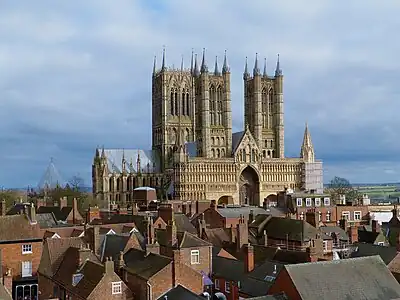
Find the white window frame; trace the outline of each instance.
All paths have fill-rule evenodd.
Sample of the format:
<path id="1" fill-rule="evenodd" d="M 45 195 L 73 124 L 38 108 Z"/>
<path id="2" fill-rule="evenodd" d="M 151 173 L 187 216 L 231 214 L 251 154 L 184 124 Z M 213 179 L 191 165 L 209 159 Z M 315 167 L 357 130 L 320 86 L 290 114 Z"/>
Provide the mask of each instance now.
<path id="1" fill-rule="evenodd" d="M 315 205 L 316 207 L 320 207 L 321 205 L 321 198 L 315 198 Z"/>
<path id="2" fill-rule="evenodd" d="M 303 204 L 303 198 L 298 198 L 297 197 L 296 202 L 297 207 L 301 207 Z"/>
<path id="3" fill-rule="evenodd" d="M 341 217 L 343 220 L 343 218 L 347 220 L 347 221 L 351 220 L 351 216 L 350 211 L 342 211 Z M 347 216 L 347 218 L 344 217 Z"/>
<path id="4" fill-rule="evenodd" d="M 322 219 L 322 214 L 319 210 L 318 215 L 318 219 L 321 223 Z"/>
<path id="5" fill-rule="evenodd" d="M 311 207 L 312 205 L 312 199 L 310 198 L 306 198 L 306 205 L 307 207 Z"/>
<path id="6" fill-rule="evenodd" d="M 330 206 L 330 198 L 328 197 L 324 197 L 324 206 Z"/>
<path id="7" fill-rule="evenodd" d="M 214 282 L 214 288 L 218 290 L 220 289 L 219 279 L 215 279 Z"/>
<path id="8" fill-rule="evenodd" d="M 24 277 L 31 277 L 32 275 L 32 261 L 22 261 L 21 268 L 21 276 Z M 29 270 L 30 271 L 25 271 L 25 270 Z"/>
<path id="9" fill-rule="evenodd" d="M 378 242 L 377 245 L 380 246 L 384 246 L 386 244 L 383 242 Z"/>
<path id="10" fill-rule="evenodd" d="M 355 221 L 360 221 L 362 218 L 362 212 L 360 211 L 354 211 L 353 213 L 353 217 Z M 356 215 L 358 215 L 360 216 L 356 218 Z"/>
<path id="11" fill-rule="evenodd" d="M 331 221 L 331 213 L 329 210 L 326 214 L 326 221 L 329 222 Z"/>
<path id="12" fill-rule="evenodd" d="M 31 254 L 33 253 L 32 248 L 32 244 L 23 244 L 22 247 L 22 252 L 23 256 L 25 254 Z"/>
<path id="13" fill-rule="evenodd" d="M 323 251 L 326 252 L 328 251 L 328 242 L 327 241 L 323 241 Z"/>
<path id="14" fill-rule="evenodd" d="M 230 281 L 225 281 L 225 291 L 226 293 L 230 293 L 231 289 L 230 288 Z"/>
<path id="15" fill-rule="evenodd" d="M 118 294 L 122 294 L 122 282 L 120 281 L 118 282 L 112 282 L 112 294 L 114 295 Z"/>
<path id="16" fill-rule="evenodd" d="M 200 264 L 200 251 L 198 250 L 191 250 L 190 255 L 191 253 L 191 262 L 192 266 L 194 264 Z"/>

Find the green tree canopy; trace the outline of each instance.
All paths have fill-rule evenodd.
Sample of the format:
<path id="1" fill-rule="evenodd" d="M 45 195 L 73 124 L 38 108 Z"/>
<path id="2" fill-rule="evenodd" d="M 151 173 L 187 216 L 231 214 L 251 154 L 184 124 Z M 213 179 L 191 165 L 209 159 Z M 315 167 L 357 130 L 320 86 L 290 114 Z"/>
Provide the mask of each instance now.
<path id="1" fill-rule="evenodd" d="M 344 195 L 346 196 L 346 200 L 350 200 L 351 201 L 356 200 L 359 198 L 359 194 L 357 190 L 353 187 L 349 180 L 348 180 L 344 178 L 335 176 L 330 182 L 327 189 L 332 198 L 337 199 L 335 200 L 339 199 L 339 195 Z"/>

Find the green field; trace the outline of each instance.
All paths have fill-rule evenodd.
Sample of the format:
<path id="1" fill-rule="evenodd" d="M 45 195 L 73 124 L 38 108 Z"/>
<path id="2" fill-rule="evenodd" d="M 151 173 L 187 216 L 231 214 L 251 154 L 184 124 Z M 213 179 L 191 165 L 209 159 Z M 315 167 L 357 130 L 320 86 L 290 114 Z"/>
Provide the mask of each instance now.
<path id="1" fill-rule="evenodd" d="M 363 194 L 367 194 L 370 198 L 393 198 L 400 197 L 400 188 L 397 186 L 364 186 L 360 187 L 356 187 L 358 191 Z"/>

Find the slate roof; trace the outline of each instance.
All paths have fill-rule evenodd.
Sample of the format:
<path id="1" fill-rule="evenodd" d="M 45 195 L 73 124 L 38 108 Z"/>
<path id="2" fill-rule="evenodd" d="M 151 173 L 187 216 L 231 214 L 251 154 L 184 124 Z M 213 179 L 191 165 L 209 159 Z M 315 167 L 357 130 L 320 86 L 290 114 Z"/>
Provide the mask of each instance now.
<path id="1" fill-rule="evenodd" d="M 24 213 L 20 215 L 8 215 L 0 217 L 0 242 L 15 241 L 19 241 L 37 239 L 41 239 L 42 237 L 37 224 L 31 226 L 29 219 Z"/>
<path id="2" fill-rule="evenodd" d="M 212 246 L 212 244 L 206 241 L 205 241 L 193 234 L 185 231 L 186 232 L 177 232 L 177 239 L 178 247 L 182 249 L 185 248 L 199 247 Z M 163 246 L 170 247 L 171 247 L 171 244 L 169 240 L 168 241 L 167 231 L 163 229 L 156 229 L 155 231 L 156 235 L 156 239 L 159 244 Z"/>
<path id="3" fill-rule="evenodd" d="M 229 206 L 223 207 L 217 207 L 217 210 L 219 214 L 226 218 L 237 218 L 241 216 L 239 215 L 242 215 L 247 219 L 252 209 L 253 213 L 254 217 L 255 217 L 260 214 L 268 214 L 268 212 L 264 209 L 260 207 L 248 206 L 227 205 Z"/>
<path id="4" fill-rule="evenodd" d="M 302 220 L 297 220 L 293 219 L 285 218 L 272 217 L 266 224 L 265 229 L 267 231 L 268 237 L 285 240 L 287 238 L 292 241 L 307 241 L 312 239 L 316 237 L 318 233 L 317 229 L 308 223 Z"/>
<path id="5" fill-rule="evenodd" d="M 112 257 L 113 261 L 117 260 L 118 256 L 119 256 L 120 252 L 124 252 L 125 249 L 130 241 L 132 242 L 129 246 L 140 250 L 145 245 L 141 245 L 139 241 L 137 240 L 136 235 L 132 234 L 134 235 L 106 235 L 103 242 L 102 249 L 102 253 L 101 257 L 102 261 L 104 261 L 106 257 Z"/>
<path id="6" fill-rule="evenodd" d="M 36 215 L 36 219 L 41 229 L 42 228 L 49 228 L 57 226 L 57 221 L 53 213 L 37 213 Z"/>
<path id="7" fill-rule="evenodd" d="M 335 235 L 337 239 L 341 241 L 348 241 L 349 239 L 348 235 L 347 234 L 341 227 L 337 226 L 321 226 L 320 229 L 321 232 L 327 235 L 332 237 L 332 239 Z"/>
<path id="8" fill-rule="evenodd" d="M 79 273 L 83 274 L 82 278 L 77 285 L 73 286 L 72 283 L 72 275 L 76 273 L 78 269 L 77 263 L 79 260 L 79 249 L 74 247 L 69 247 L 65 253 L 59 268 L 53 278 L 58 282 L 61 282 L 63 286 L 75 294 L 80 295 L 84 299 L 86 299 L 96 287 L 104 275 L 104 266 L 99 263 L 94 254 L 85 262 Z"/>
<path id="9" fill-rule="evenodd" d="M 171 263 L 172 263 L 172 259 L 164 256 L 152 253 L 146 255 L 146 251 L 135 249 L 132 248 L 124 254 L 125 269 L 131 273 L 136 275 L 145 279 L 150 279 L 154 275 Z"/>
<path id="10" fill-rule="evenodd" d="M 374 243 L 380 238 L 383 240 L 385 240 L 385 238 L 382 232 L 381 231 L 377 232 L 370 231 L 364 230 L 358 230 L 358 241 L 361 242 L 369 243 L 373 244 Z"/>
<path id="11" fill-rule="evenodd" d="M 181 213 L 174 213 L 175 226 L 177 227 L 177 231 L 181 231 L 182 232 L 186 231 L 191 233 L 193 234 L 197 234 L 197 230 L 190 221 L 188 217 L 185 214 Z"/>
<path id="12" fill-rule="evenodd" d="M 357 243 L 356 247 L 356 251 L 351 253 L 351 257 L 355 258 L 358 257 L 363 257 L 379 255 L 381 258 L 385 263 L 387 265 L 395 258 L 397 254 L 397 250 L 396 247 L 390 246 L 382 246 L 366 243 Z"/>
<path id="13" fill-rule="evenodd" d="M 37 214 L 50 213 L 52 213 L 58 221 L 64 221 L 67 219 L 68 215 L 72 209 L 72 207 L 71 206 L 68 210 L 68 207 L 63 207 L 60 211 L 60 207 L 56 206 L 39 206 L 41 207 L 37 208 Z"/>
<path id="14" fill-rule="evenodd" d="M 167 299 L 176 300 L 205 300 L 205 298 L 198 295 L 197 295 L 191 291 L 180 285 L 177 285 L 177 286 L 171 289 L 167 292 L 156 299 L 159 300 L 163 300 Z"/>
<path id="15" fill-rule="evenodd" d="M 247 298 L 247 300 L 289 300 L 285 293 L 281 293 L 273 295 L 268 295 L 257 297 Z"/>
<path id="16" fill-rule="evenodd" d="M 229 234 L 230 229 L 224 228 L 205 228 L 204 231 L 205 236 L 206 234 L 206 239 L 214 246 L 223 247 L 226 243 L 230 242 L 230 232 Z M 236 237 L 236 233 L 234 233 L 235 235 Z M 203 238 L 205 238 L 204 235 Z"/>
<path id="17" fill-rule="evenodd" d="M 235 151 L 239 145 L 245 133 L 245 131 L 239 131 L 241 132 L 236 132 L 232 134 L 232 153 L 235 152 Z"/>
<path id="18" fill-rule="evenodd" d="M 400 286 L 388 269 L 382 259 L 378 256 L 369 256 L 371 257 L 354 258 L 330 261 L 301 264 L 287 265 L 285 267 L 297 291 L 300 295 L 302 299 L 313 300 L 327 299 L 354 300 L 386 300 L 400 298 Z"/>

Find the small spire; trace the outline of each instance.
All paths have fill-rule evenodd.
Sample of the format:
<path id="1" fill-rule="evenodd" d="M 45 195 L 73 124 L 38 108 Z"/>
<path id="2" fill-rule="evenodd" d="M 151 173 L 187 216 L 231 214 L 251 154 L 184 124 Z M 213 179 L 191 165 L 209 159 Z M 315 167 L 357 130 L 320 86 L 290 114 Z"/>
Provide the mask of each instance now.
<path id="1" fill-rule="evenodd" d="M 278 53 L 277 57 L 277 61 L 275 73 L 275 77 L 280 76 L 282 76 L 282 71 L 280 67 L 280 57 Z"/>
<path id="2" fill-rule="evenodd" d="M 194 50 L 192 47 L 191 58 L 191 73 L 193 76 L 194 72 Z"/>
<path id="3" fill-rule="evenodd" d="M 195 58 L 194 71 L 194 76 L 198 76 L 199 74 L 199 70 L 197 60 L 197 54 L 195 54 Z"/>
<path id="4" fill-rule="evenodd" d="M 312 143 L 311 136 L 309 131 L 307 122 L 306 121 L 302 146 L 301 147 L 301 155 L 300 153 L 301 158 L 305 159 L 309 162 L 313 162 L 314 160 L 314 148 Z"/>
<path id="5" fill-rule="evenodd" d="M 183 72 L 184 66 L 184 58 L 182 54 L 181 59 L 181 72 Z"/>
<path id="6" fill-rule="evenodd" d="M 208 69 L 205 58 L 205 48 L 203 48 L 203 52 L 202 63 L 200 72 L 203 73 L 207 73 L 208 71 Z"/>
<path id="7" fill-rule="evenodd" d="M 165 56 L 166 58 L 165 51 L 166 53 L 165 48 L 165 46 L 163 46 L 163 50 L 162 61 L 162 68 L 160 69 L 165 70 L 165 58 L 166 60 Z"/>
<path id="8" fill-rule="evenodd" d="M 106 157 L 105 153 L 104 144 L 102 147 L 101 157 L 104 158 Z"/>
<path id="9" fill-rule="evenodd" d="M 156 71 L 156 56 L 154 56 L 153 69 L 153 77 L 155 75 Z"/>
<path id="10" fill-rule="evenodd" d="M 221 75 L 220 74 L 218 66 L 218 58 L 216 55 L 215 64 L 214 75 L 219 76 L 217 75 Z"/>
<path id="11" fill-rule="evenodd" d="M 268 76 L 267 73 L 267 60 L 268 59 L 264 58 L 264 64 L 263 77 L 267 77 Z"/>
<path id="12" fill-rule="evenodd" d="M 258 53 L 256 53 L 255 62 L 253 71 L 253 75 L 256 76 L 260 75 L 260 70 L 258 66 Z"/>
<path id="13" fill-rule="evenodd" d="M 245 66 L 243 75 L 243 79 L 245 80 L 249 77 L 248 68 L 247 56 L 246 55 L 245 62 Z"/>
<path id="14" fill-rule="evenodd" d="M 223 74 L 228 73 L 230 71 L 229 68 L 227 61 L 227 52 L 225 49 L 224 58 L 224 59 L 222 71 Z"/>

